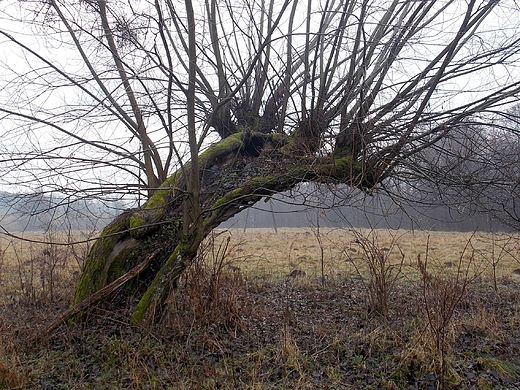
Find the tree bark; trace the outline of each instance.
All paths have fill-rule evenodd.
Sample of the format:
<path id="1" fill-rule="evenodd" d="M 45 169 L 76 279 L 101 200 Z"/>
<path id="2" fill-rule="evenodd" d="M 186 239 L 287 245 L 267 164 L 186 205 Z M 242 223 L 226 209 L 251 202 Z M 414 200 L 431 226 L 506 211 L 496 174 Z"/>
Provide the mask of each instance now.
<path id="1" fill-rule="evenodd" d="M 169 177 L 143 207 L 125 211 L 104 229 L 89 254 L 72 303 L 77 304 L 120 277 L 143 261 L 151 253 L 157 252 L 149 266 L 134 279 L 117 292 L 121 302 L 131 305 L 137 297 L 139 301 L 133 309 L 131 320 L 134 324 L 152 323 L 162 312 L 166 298 L 193 255 L 193 241 L 199 239 L 183 232 L 184 173 L 178 171 Z M 267 134 L 245 131 L 232 135 L 209 148 L 199 156 L 201 190 L 200 203 L 203 237 L 220 224 L 264 197 L 293 188 L 297 184 L 304 181 L 312 181 L 345 183 L 360 187 L 372 186 L 376 183 L 375 176 L 363 171 L 358 163 L 353 164 L 351 157 L 334 158 L 330 157 L 318 158 L 309 154 L 304 140 L 281 134 Z M 183 168 L 191 169 L 189 163 Z"/>

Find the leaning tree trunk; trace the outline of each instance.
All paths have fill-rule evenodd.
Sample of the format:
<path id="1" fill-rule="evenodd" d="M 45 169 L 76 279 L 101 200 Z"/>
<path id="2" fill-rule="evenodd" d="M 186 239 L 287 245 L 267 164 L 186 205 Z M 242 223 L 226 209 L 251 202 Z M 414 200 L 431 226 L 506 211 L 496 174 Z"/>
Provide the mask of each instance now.
<path id="1" fill-rule="evenodd" d="M 135 324 L 151 322 L 163 311 L 166 298 L 193 255 L 185 249 L 199 245 L 192 240 L 201 239 L 183 235 L 182 227 L 184 192 L 184 176 L 180 170 L 166 180 L 142 208 L 125 211 L 104 229 L 88 255 L 75 295 L 73 304 L 79 303 L 120 277 L 144 261 L 151 252 L 156 254 L 145 270 L 117 292 L 115 297 L 124 305 L 131 305 L 133 312 L 130 320 Z M 279 134 L 240 132 L 232 135 L 200 154 L 201 205 L 204 237 L 221 223 L 265 196 L 290 189 L 302 181 L 341 182 L 358 186 L 369 186 L 374 182 L 358 164 L 353 164 L 350 157 L 335 157 L 317 158 L 307 151 L 302 139 Z"/>

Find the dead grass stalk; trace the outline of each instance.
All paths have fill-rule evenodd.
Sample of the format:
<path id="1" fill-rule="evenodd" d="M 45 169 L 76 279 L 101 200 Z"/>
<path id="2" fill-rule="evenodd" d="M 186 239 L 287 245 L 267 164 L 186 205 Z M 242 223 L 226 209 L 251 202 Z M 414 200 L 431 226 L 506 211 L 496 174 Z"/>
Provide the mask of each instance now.
<path id="1" fill-rule="evenodd" d="M 465 260 L 466 253 L 470 247 L 472 235 L 466 243 L 459 258 L 455 275 L 448 275 L 431 272 L 429 268 L 429 242 L 427 242 L 424 260 L 422 260 L 419 253 L 417 257 L 417 265 L 421 275 L 420 284 L 421 298 L 420 307 L 426 319 L 426 323 L 432 337 L 434 356 L 434 367 L 438 375 L 438 389 L 443 389 L 456 384 L 461 379 L 457 377 L 449 363 L 452 342 L 450 343 L 449 335 L 451 323 L 456 309 L 462 300 L 470 284 L 477 277 L 471 274 L 470 270 L 475 261 L 473 250 Z"/>
<path id="2" fill-rule="evenodd" d="M 390 297 L 395 292 L 402 270 L 404 264 L 405 256 L 397 243 L 396 237 L 393 237 L 388 246 L 380 246 L 376 232 L 373 230 L 366 235 L 359 231 L 353 231 L 356 238 L 354 242 L 359 245 L 361 252 L 361 260 L 368 270 L 368 281 L 364 276 L 359 266 L 357 266 L 355 261 L 352 262 L 367 291 L 369 313 L 373 313 L 382 317 L 386 317 L 389 313 Z M 396 250 L 400 253 L 400 260 L 397 262 L 391 262 L 391 253 Z M 349 259 L 349 254 L 345 248 L 344 252 Z"/>

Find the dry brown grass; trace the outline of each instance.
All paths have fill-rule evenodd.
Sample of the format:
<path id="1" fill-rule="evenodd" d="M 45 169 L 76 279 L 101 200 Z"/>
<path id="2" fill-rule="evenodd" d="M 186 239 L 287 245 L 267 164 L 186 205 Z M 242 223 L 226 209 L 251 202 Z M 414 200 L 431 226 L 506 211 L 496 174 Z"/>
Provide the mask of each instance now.
<path id="1" fill-rule="evenodd" d="M 0 363 L 0 389 L 20 388 L 23 384 L 23 381 L 20 375 L 6 364 L 1 362 Z"/>
<path id="2" fill-rule="evenodd" d="M 492 276 L 491 260 L 498 257 L 497 250 L 498 245 L 504 246 L 497 268 L 497 278 L 520 278 L 513 271 L 520 268 L 520 233 L 513 234 L 499 233 L 474 233 L 375 230 L 328 229 L 322 228 L 321 233 L 324 250 L 325 273 L 328 278 L 351 276 L 355 278 L 358 274 L 351 262 L 358 262 L 362 267 L 363 248 L 358 239 L 359 235 L 375 241 L 382 251 L 389 251 L 388 257 L 392 264 L 399 264 L 405 254 L 404 264 L 412 267 L 404 268 L 405 273 L 416 280 L 421 275 L 415 266 L 418 255 L 424 255 L 429 247 L 430 266 L 442 272 L 454 272 L 466 243 L 470 242 L 470 248 L 464 254 L 464 262 L 474 257 L 474 273 L 480 273 L 483 278 Z M 244 231 L 237 229 L 229 229 L 220 232 L 220 240 L 230 238 L 230 254 L 233 266 L 238 267 L 245 274 L 258 277 L 281 279 L 297 268 L 310 276 L 317 277 L 321 276 L 320 246 L 311 229 L 297 228 L 282 228 L 276 233 L 270 229 L 248 229 Z"/>
<path id="3" fill-rule="evenodd" d="M 256 389 L 345 388 L 427 388 L 433 386 L 468 388 L 509 388 L 520 380 L 520 278 L 514 271 L 519 268 L 519 235 L 462 234 L 458 233 L 321 229 L 319 241 L 311 229 L 279 229 L 278 234 L 268 229 L 229 230 L 219 231 L 207 240 L 200 255 L 186 271 L 171 299 L 169 312 L 160 324 L 149 330 L 134 329 L 127 324 L 128 313 L 100 308 L 89 313 L 87 324 L 69 328 L 61 327 L 45 344 L 25 345 L 21 336 L 37 331 L 68 305 L 81 264 L 70 248 L 66 254 L 33 244 L 3 242 L 0 259 L 0 389 L 21 386 L 20 378 L 26 378 L 23 386 L 30 388 L 180 388 L 247 388 Z M 369 310 L 371 278 L 375 272 L 366 261 L 372 254 L 389 260 L 384 266 L 398 266 L 405 257 L 401 272 L 390 275 L 387 302 L 384 316 L 373 316 Z M 51 263 L 57 266 L 53 295 L 39 279 Z M 424 260 L 428 255 L 427 270 L 418 266 L 418 255 Z M 451 301 L 454 305 L 442 306 L 442 301 Z M 464 286 L 455 282 L 458 273 Z M 322 279 L 322 259 L 325 284 Z"/>
<path id="4" fill-rule="evenodd" d="M 17 239 L 0 235 L 0 292 L 0 303 L 9 303 L 9 299 L 17 300 L 22 298 L 32 300 L 46 300 L 53 301 L 63 295 L 63 291 L 70 289 L 70 280 L 78 276 L 90 244 L 82 241 L 94 237 L 92 233 L 81 232 L 67 233 L 52 233 L 30 232 L 17 235 L 23 239 Z M 67 244 L 72 242 L 81 242 L 76 244 Z"/>

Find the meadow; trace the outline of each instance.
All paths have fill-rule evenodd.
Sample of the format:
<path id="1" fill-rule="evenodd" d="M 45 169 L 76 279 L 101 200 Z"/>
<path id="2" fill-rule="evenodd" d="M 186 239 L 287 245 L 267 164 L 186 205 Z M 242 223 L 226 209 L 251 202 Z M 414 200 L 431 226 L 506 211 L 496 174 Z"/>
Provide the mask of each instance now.
<path id="1" fill-rule="evenodd" d="M 128 313 L 109 302 L 88 312 L 85 323 L 72 326 L 62 325 L 42 341 L 32 342 L 32 337 L 68 307 L 89 243 L 63 244 L 92 238 L 92 233 L 26 234 L 25 238 L 33 241 L 48 240 L 55 244 L 42 244 L 2 237 L 0 241 L 0 388 L 47 389 L 167 389 L 335 389 L 520 388 L 520 238 L 518 233 L 469 233 L 348 229 L 281 229 L 216 230 L 204 243 L 197 258 L 189 266 L 169 301 L 169 311 L 152 328 L 138 329 L 127 324 Z"/>

